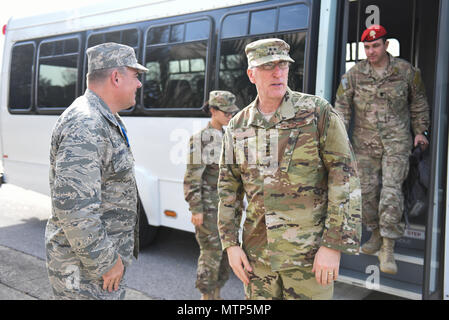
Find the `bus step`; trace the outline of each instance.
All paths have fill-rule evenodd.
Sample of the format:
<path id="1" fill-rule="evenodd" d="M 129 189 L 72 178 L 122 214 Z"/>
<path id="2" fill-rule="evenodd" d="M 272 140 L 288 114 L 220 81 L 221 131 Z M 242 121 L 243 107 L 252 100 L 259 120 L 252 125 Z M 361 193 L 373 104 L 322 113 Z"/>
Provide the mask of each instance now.
<path id="1" fill-rule="evenodd" d="M 362 287 L 367 283 L 380 283 L 380 288 L 375 287 L 372 289 L 388 293 L 396 290 L 394 294 L 411 299 L 421 299 L 421 289 L 423 281 L 423 275 L 424 255 L 423 251 L 407 248 L 399 247 L 395 249 L 395 258 L 398 268 L 398 273 L 394 275 L 387 274 L 380 271 L 378 253 L 371 255 L 361 253 L 359 256 L 351 255 L 342 255 L 341 262 L 341 268 L 345 277 L 345 281 L 350 281 L 361 282 Z M 351 279 L 352 276 L 356 278 Z"/>
<path id="2" fill-rule="evenodd" d="M 336 281 L 360 287 L 389 294 L 408 299 L 417 300 L 422 299 L 421 286 L 414 284 L 396 280 L 382 276 L 385 275 L 379 271 L 376 274 L 376 271 L 369 273 L 360 272 L 343 268 L 340 268 L 338 280 Z"/>

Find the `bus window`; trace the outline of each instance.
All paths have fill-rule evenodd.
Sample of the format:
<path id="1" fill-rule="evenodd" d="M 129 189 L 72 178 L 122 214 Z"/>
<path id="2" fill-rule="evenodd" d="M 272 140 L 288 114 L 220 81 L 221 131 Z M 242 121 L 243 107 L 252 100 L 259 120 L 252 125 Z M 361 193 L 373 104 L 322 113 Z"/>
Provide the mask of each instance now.
<path id="1" fill-rule="evenodd" d="M 169 26 L 166 26 L 162 27 L 155 27 L 150 29 L 148 33 L 148 37 L 147 39 L 148 43 L 153 44 L 158 44 L 165 43 L 169 42 L 169 36 L 170 28 Z"/>
<path id="2" fill-rule="evenodd" d="M 251 17 L 250 32 L 252 34 L 258 34 L 269 33 L 274 31 L 276 27 L 275 25 L 276 21 L 276 9 L 270 9 L 268 10 L 258 11 L 251 13 Z"/>
<path id="3" fill-rule="evenodd" d="M 247 78 L 247 61 L 244 49 L 247 44 L 258 39 L 276 37 L 285 40 L 290 46 L 290 55 L 295 61 L 290 68 L 289 77 L 289 86 L 292 90 L 303 91 L 304 77 L 304 67 L 306 36 L 306 30 L 308 23 L 308 7 L 303 4 L 294 4 L 250 12 L 242 12 L 228 15 L 223 19 L 220 37 L 221 39 L 219 53 L 219 78 L 216 87 L 222 90 L 229 90 L 236 95 L 238 105 L 245 106 L 256 98 L 256 88 Z M 293 15 L 293 12 L 299 16 Z"/>
<path id="4" fill-rule="evenodd" d="M 145 77 L 144 86 L 144 105 L 146 109 L 162 108 L 177 109 L 199 109 L 202 105 L 204 97 L 208 40 L 211 26 L 209 20 L 199 20 L 190 22 L 160 27 L 153 27 L 148 30 L 145 63 L 146 67 L 150 70 Z"/>
<path id="5" fill-rule="evenodd" d="M 35 47 L 33 43 L 28 43 L 26 44 L 20 44 L 13 47 L 12 52 L 10 78 L 9 103 L 8 104 L 10 111 L 16 111 L 21 110 L 23 111 L 30 110 L 32 105 L 32 86 L 33 66 L 33 62 L 35 54 Z"/>
<path id="6" fill-rule="evenodd" d="M 209 37 L 210 29 L 210 22 L 206 20 L 201 20 L 192 22 L 186 24 L 185 39 L 185 41 L 193 41 L 197 39 L 206 39 Z"/>
<path id="7" fill-rule="evenodd" d="M 280 7 L 279 12 L 279 20 L 278 31 L 285 31 L 301 29 L 306 29 L 308 25 L 308 7 L 304 5 L 292 5 L 288 6 Z"/>
<path id="8" fill-rule="evenodd" d="M 103 43 L 112 42 L 123 44 L 134 48 L 135 53 L 138 60 L 139 60 L 139 31 L 134 28 L 130 29 L 126 29 L 114 31 L 104 32 L 98 32 L 91 34 L 88 38 L 87 44 L 87 48 L 89 48 Z M 134 110 L 134 106 L 133 106 L 125 110 L 120 111 L 120 115 L 128 114 Z M 83 85 L 85 90 L 87 85 L 84 76 L 83 79 Z M 84 69 L 87 75 L 87 60 L 86 58 Z M 140 89 L 137 90 L 136 97 L 140 97 Z M 140 99 L 136 98 L 138 104 Z"/>
<path id="9" fill-rule="evenodd" d="M 222 26 L 222 38 L 226 38 L 244 36 L 247 34 L 248 17 L 248 13 L 244 12 L 246 13 L 241 13 L 229 15 L 224 19 Z"/>
<path id="10" fill-rule="evenodd" d="M 69 106 L 77 96 L 78 63 L 79 59 L 79 38 L 73 38 L 71 39 L 44 42 L 40 43 L 39 52 L 38 77 L 38 85 L 37 108 L 65 108 Z"/>
<path id="11" fill-rule="evenodd" d="M 134 48 L 137 55 L 139 50 L 135 50 L 139 47 L 139 38 L 137 29 L 130 29 L 128 30 L 124 30 L 109 32 L 96 33 L 91 35 L 88 40 L 88 48 L 92 47 L 99 44 L 109 42 L 114 42 L 127 45 Z"/>

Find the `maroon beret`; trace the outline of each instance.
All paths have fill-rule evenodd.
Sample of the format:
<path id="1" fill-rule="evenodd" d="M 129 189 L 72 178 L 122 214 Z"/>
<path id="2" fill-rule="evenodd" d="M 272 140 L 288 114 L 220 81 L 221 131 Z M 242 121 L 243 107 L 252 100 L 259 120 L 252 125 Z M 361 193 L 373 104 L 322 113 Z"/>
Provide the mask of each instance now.
<path id="1" fill-rule="evenodd" d="M 383 26 L 379 25 L 372 25 L 372 26 L 366 29 L 363 33 L 361 37 L 361 42 L 365 42 L 365 41 L 369 42 L 374 41 L 386 35 L 387 33 L 386 29 Z"/>

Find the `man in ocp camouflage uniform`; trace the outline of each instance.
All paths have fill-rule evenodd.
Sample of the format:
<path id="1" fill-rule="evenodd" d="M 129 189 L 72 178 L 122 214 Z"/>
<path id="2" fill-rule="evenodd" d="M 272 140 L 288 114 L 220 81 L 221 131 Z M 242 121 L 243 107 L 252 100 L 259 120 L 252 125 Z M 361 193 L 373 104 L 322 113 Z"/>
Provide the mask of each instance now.
<path id="1" fill-rule="evenodd" d="M 343 122 L 328 102 L 319 97 L 292 91 L 287 86 L 289 62 L 294 62 L 289 55 L 289 45 L 281 39 L 264 39 L 247 44 L 245 51 L 248 59 L 248 74 L 250 81 L 256 85 L 258 96 L 253 102 L 232 118 L 224 136 L 218 187 L 220 199 L 218 225 L 223 248 L 227 251 L 230 264 L 234 272 L 245 285 L 246 299 L 331 299 L 333 295 L 333 281 L 337 279 L 341 252 L 352 254 L 358 253 L 361 232 L 360 189 L 355 160 Z M 235 203 L 245 193 L 248 204 L 243 230 L 243 243 L 239 244 L 239 227 L 242 216 Z"/>
<path id="2" fill-rule="evenodd" d="M 426 136 L 429 125 L 429 108 L 426 98 L 425 89 L 418 69 L 401 59 L 392 57 L 387 51 L 388 42 L 385 38 L 387 33 L 383 26 L 374 25 L 364 31 L 360 40 L 364 43 L 367 59 L 358 63 L 343 76 L 337 92 L 335 107 L 343 116 L 347 129 L 353 119 L 353 131 L 352 140 L 360 172 L 362 192 L 363 222 L 372 233 L 371 238 L 361 247 L 364 253 L 373 254 L 379 250 L 380 270 L 392 274 L 398 273 L 393 253 L 395 240 L 404 234 L 404 226 L 401 222 L 404 205 L 402 185 L 407 176 L 409 168 L 409 156 L 413 145 L 411 128 L 415 137 L 414 146 L 428 147 Z"/>
<path id="3" fill-rule="evenodd" d="M 148 70 L 137 63 L 134 50 L 130 47 L 114 43 L 106 43 L 87 49 L 88 67 L 88 87 L 84 95 L 78 98 L 60 116 L 53 130 L 50 155 L 50 184 L 52 203 L 52 214 L 47 224 L 45 236 L 48 276 L 56 299 L 123 299 L 125 294 L 123 282 L 124 269 L 131 263 L 133 254 L 137 257 L 138 248 L 137 191 L 134 173 L 134 161 L 124 124 L 117 113 L 134 105 L 136 93 L 141 84 L 138 78 L 140 73 Z"/>
<path id="4" fill-rule="evenodd" d="M 184 189 L 185 199 L 189 204 L 189 208 L 192 215 L 192 222 L 195 226 L 196 238 L 200 248 L 200 254 L 198 261 L 196 287 L 201 291 L 201 300 L 210 300 L 221 299 L 220 290 L 228 279 L 230 270 L 227 257 L 222 249 L 217 227 L 217 215 L 218 201 L 217 185 L 219 169 L 218 165 L 222 146 L 223 126 L 227 125 L 233 114 L 240 110 L 235 104 L 236 96 L 228 91 L 215 90 L 210 92 L 208 101 L 204 107 L 204 111 L 211 114 L 211 119 L 206 128 L 196 133 L 190 138 L 189 147 L 188 161 L 184 179 Z"/>

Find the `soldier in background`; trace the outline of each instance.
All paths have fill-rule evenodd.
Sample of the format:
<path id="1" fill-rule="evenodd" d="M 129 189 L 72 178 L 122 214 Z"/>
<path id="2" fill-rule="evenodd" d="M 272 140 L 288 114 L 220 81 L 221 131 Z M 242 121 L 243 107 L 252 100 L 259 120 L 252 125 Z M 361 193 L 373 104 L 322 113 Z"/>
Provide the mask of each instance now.
<path id="1" fill-rule="evenodd" d="M 195 225 L 196 233 L 196 238 L 200 248 L 200 255 L 198 261 L 196 287 L 201 291 L 201 300 L 208 300 L 221 299 L 220 290 L 229 278 L 229 266 L 227 257 L 222 249 L 217 227 L 217 214 L 218 202 L 217 185 L 219 168 L 218 163 L 222 145 L 223 127 L 227 125 L 233 114 L 240 110 L 235 104 L 236 97 L 228 91 L 211 91 L 209 100 L 202 109 L 207 113 L 211 115 L 211 119 L 206 128 L 190 137 L 188 162 L 184 180 L 184 189 L 185 199 L 189 204 L 192 215 L 191 221 Z"/>
<path id="2" fill-rule="evenodd" d="M 245 51 L 248 59 L 248 74 L 250 81 L 256 85 L 258 96 L 253 102 L 231 119 L 224 136 L 218 187 L 220 199 L 218 225 L 223 248 L 227 251 L 230 264 L 235 274 L 244 283 L 246 299 L 331 299 L 333 295 L 333 281 L 337 279 L 341 253 L 358 254 L 361 231 L 360 188 L 354 155 L 343 122 L 328 102 L 319 97 L 292 91 L 287 87 L 289 63 L 293 61 L 289 55 L 289 45 L 281 39 L 264 39 L 247 44 Z M 239 244 L 239 227 L 242 216 L 235 204 L 244 193 L 249 201 L 243 231 L 243 243 Z"/>
<path id="3" fill-rule="evenodd" d="M 88 67 L 88 87 L 84 95 L 78 98 L 60 116 L 53 130 L 50 155 L 50 184 L 52 203 L 52 214 L 47 224 L 45 236 L 48 276 L 56 299 L 123 299 L 125 294 L 123 282 L 124 269 L 131 263 L 133 252 L 136 258 L 138 250 L 137 191 L 134 172 L 134 161 L 123 122 L 117 113 L 134 105 L 137 88 L 141 87 L 139 74 L 147 69 L 137 63 L 134 50 L 130 47 L 114 43 L 106 43 L 87 49 Z"/>
<path id="4" fill-rule="evenodd" d="M 372 234 L 370 238 L 361 248 L 364 253 L 373 254 L 379 250 L 380 270 L 390 274 L 397 274 L 397 266 L 394 259 L 394 241 L 403 235 L 404 229 L 401 219 L 404 207 L 404 199 L 402 191 L 402 185 L 407 176 L 409 165 L 409 157 L 412 147 L 412 130 L 415 137 L 413 145 L 427 148 L 428 142 L 426 137 L 429 124 L 429 107 L 426 99 L 425 90 L 419 70 L 402 59 L 392 57 L 387 51 L 388 42 L 385 38 L 387 33 L 383 26 L 374 25 L 364 31 L 361 38 L 364 46 L 367 59 L 358 63 L 343 76 L 337 92 L 335 107 L 343 116 L 347 129 L 353 119 L 354 126 L 352 140 L 360 172 L 362 192 L 362 202 L 363 222 Z"/>

